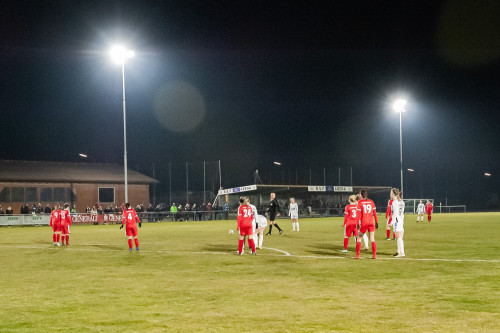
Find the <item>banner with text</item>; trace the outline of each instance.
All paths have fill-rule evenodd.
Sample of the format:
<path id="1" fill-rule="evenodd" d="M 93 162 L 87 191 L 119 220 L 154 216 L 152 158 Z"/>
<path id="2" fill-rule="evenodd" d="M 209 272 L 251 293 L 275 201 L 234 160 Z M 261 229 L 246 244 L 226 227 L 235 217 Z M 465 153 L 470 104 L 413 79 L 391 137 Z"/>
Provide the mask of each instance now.
<path id="1" fill-rule="evenodd" d="M 258 189 L 256 185 L 248 185 L 250 186 L 245 186 L 227 189 L 222 189 L 218 191 L 218 195 L 232 194 L 237 193 L 250 191 Z"/>
<path id="2" fill-rule="evenodd" d="M 353 192 L 353 187 L 351 186 L 308 186 L 308 191 L 311 192 Z"/>

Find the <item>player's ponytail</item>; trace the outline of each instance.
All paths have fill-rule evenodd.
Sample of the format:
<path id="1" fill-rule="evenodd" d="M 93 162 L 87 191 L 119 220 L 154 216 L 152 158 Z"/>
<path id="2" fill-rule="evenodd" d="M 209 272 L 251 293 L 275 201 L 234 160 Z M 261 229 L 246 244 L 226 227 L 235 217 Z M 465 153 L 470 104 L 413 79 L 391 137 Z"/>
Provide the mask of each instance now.
<path id="1" fill-rule="evenodd" d="M 394 188 L 390 191 L 392 191 L 394 197 L 395 197 L 399 200 L 401 199 L 400 194 L 400 192 L 398 188 Z"/>
<path id="2" fill-rule="evenodd" d="M 356 195 L 350 195 L 349 198 L 350 203 L 354 203 L 356 201 L 357 197 Z"/>
<path id="3" fill-rule="evenodd" d="M 367 191 L 364 189 L 363 188 L 360 192 L 361 197 L 364 199 L 368 198 L 367 197 Z"/>

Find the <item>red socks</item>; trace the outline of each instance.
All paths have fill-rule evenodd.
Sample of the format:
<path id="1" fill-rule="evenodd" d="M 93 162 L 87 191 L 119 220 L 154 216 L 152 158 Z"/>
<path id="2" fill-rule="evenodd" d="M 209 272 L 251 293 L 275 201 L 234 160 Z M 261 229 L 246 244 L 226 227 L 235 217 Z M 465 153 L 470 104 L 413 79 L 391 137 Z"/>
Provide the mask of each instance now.
<path id="1" fill-rule="evenodd" d="M 66 245 L 69 245 L 69 235 L 67 235 L 65 236 L 66 240 Z"/>
<path id="2" fill-rule="evenodd" d="M 128 239 L 129 250 L 130 249 L 132 249 L 132 239 Z"/>
<path id="3" fill-rule="evenodd" d="M 65 235 L 61 235 L 61 244 L 64 245 L 65 239 Z"/>
<path id="4" fill-rule="evenodd" d="M 359 258 L 361 249 L 361 242 L 356 242 L 356 258 Z"/>
<path id="5" fill-rule="evenodd" d="M 376 246 L 376 242 L 371 242 L 372 249 L 373 255 L 373 259 L 376 259 L 376 249 L 377 251 Z"/>
<path id="6" fill-rule="evenodd" d="M 428 218 L 428 222 L 432 221 L 431 220 L 431 216 L 429 214 Z"/>
<path id="7" fill-rule="evenodd" d="M 137 238 L 134 239 L 134 240 L 136 248 L 139 247 L 139 243 Z"/>
<path id="8" fill-rule="evenodd" d="M 386 238 L 390 238 L 391 231 L 389 230 L 391 229 L 387 229 L 386 232 L 387 235 Z"/>
<path id="9" fill-rule="evenodd" d="M 60 235 L 59 233 L 55 235 L 58 236 L 56 238 L 58 243 L 60 240 L 61 233 Z"/>
<path id="10" fill-rule="evenodd" d="M 238 250 L 239 254 L 241 254 L 243 250 L 244 242 L 244 240 L 239 240 L 238 245 Z"/>
<path id="11" fill-rule="evenodd" d="M 349 241 L 349 238 L 344 238 L 344 250 L 347 250 Z"/>
<path id="12" fill-rule="evenodd" d="M 253 238 L 252 239 L 249 235 L 248 239 L 248 243 L 251 249 L 252 249 L 252 253 L 255 253 L 256 249 L 255 244 Z"/>
<path id="13" fill-rule="evenodd" d="M 57 240 L 57 234 L 53 234 L 53 242 L 55 243 Z"/>

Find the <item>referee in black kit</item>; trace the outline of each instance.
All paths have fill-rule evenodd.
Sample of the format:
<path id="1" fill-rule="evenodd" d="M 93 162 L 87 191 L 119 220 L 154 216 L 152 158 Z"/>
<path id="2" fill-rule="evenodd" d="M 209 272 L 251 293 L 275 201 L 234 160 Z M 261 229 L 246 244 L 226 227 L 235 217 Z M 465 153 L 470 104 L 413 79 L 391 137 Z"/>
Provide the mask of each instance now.
<path id="1" fill-rule="evenodd" d="M 269 208 L 266 213 L 266 216 L 268 216 L 270 222 L 269 229 L 268 233 L 265 235 L 271 235 L 272 231 L 273 225 L 279 230 L 280 235 L 282 234 L 282 230 L 275 221 L 275 217 L 280 216 L 279 210 L 280 208 L 278 203 L 276 199 L 275 198 L 275 193 L 271 193 L 270 195 L 270 199 L 271 199 Z"/>

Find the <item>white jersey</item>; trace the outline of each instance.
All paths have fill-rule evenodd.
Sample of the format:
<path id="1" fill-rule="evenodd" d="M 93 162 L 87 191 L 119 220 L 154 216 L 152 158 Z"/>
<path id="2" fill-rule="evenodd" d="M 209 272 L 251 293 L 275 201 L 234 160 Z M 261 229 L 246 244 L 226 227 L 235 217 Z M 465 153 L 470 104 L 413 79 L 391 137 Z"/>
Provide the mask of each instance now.
<path id="1" fill-rule="evenodd" d="M 419 203 L 417 207 L 417 214 L 424 214 L 425 210 L 425 205 L 423 203 Z"/>
<path id="2" fill-rule="evenodd" d="M 257 222 L 257 227 L 259 228 L 263 228 L 267 226 L 267 221 L 266 217 L 262 215 L 258 215 Z"/>
<path id="3" fill-rule="evenodd" d="M 254 230 L 256 227 L 256 226 L 258 218 L 258 214 L 257 209 L 254 205 L 250 204 L 248 205 L 252 208 L 253 214 L 253 219 L 252 223 Z"/>
<path id="4" fill-rule="evenodd" d="M 289 209 L 289 216 L 293 219 L 297 219 L 298 217 L 298 204 L 296 203 L 291 203 Z"/>
<path id="5" fill-rule="evenodd" d="M 405 204 L 403 200 L 393 200 L 392 206 L 391 207 L 393 228 L 395 232 L 402 231 L 404 230 L 404 218 Z"/>

